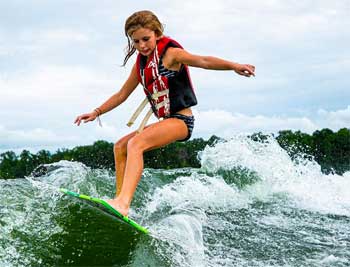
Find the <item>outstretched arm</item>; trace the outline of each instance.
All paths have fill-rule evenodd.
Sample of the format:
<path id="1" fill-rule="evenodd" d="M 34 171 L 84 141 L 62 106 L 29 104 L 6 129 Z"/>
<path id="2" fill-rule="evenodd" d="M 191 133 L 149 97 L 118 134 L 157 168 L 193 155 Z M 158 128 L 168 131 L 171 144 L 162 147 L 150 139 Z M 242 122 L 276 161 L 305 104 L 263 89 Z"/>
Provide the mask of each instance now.
<path id="1" fill-rule="evenodd" d="M 113 95 L 99 107 L 97 108 L 93 111 L 89 113 L 83 114 L 77 117 L 74 122 L 75 123 L 79 126 L 82 120 L 84 123 L 95 120 L 98 116 L 103 114 L 115 108 L 124 102 L 135 89 L 137 86 L 139 82 L 137 76 L 137 74 L 136 63 L 133 67 L 131 72 L 128 78 L 122 87 L 118 92 Z"/>
<path id="2" fill-rule="evenodd" d="M 168 59 L 169 65 L 176 66 L 180 64 L 184 64 L 189 66 L 203 68 L 203 69 L 222 70 L 232 70 L 241 75 L 248 77 L 255 76 L 255 66 L 248 64 L 241 64 L 225 60 L 220 58 L 209 56 L 203 56 L 190 54 L 190 53 L 183 49 L 177 48 L 169 48 L 166 52 L 166 56 Z"/>

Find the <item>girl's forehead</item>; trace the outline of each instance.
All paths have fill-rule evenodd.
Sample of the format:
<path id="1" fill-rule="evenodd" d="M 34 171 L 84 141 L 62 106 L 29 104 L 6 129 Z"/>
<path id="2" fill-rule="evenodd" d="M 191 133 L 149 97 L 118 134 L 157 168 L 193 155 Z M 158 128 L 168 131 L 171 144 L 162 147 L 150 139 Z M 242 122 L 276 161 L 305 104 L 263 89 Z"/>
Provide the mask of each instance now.
<path id="1" fill-rule="evenodd" d="M 140 39 L 144 37 L 145 36 L 151 36 L 156 33 L 154 31 L 147 28 L 142 28 L 144 27 L 140 28 L 136 30 L 131 34 L 131 38 L 134 39 Z"/>

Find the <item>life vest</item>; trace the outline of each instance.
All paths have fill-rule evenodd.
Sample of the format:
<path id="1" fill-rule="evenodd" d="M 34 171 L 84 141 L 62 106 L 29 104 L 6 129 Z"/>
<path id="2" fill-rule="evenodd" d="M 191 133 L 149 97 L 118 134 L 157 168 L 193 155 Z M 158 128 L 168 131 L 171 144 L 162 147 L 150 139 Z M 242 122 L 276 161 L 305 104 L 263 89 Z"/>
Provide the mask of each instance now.
<path id="1" fill-rule="evenodd" d="M 197 100 L 195 96 L 189 73 L 188 66 L 182 65 L 180 69 L 175 76 L 169 78 L 160 74 L 159 71 L 159 64 L 167 48 L 172 47 L 177 47 L 182 48 L 182 46 L 175 41 L 167 37 L 163 37 L 157 41 L 157 45 L 153 52 L 148 58 L 138 53 L 136 64 L 137 69 L 138 79 L 143 86 L 144 91 L 146 95 L 145 99 L 138 108 L 128 123 L 128 127 L 132 125 L 136 118 L 149 101 L 151 108 L 144 119 L 139 128 L 139 132 L 142 131 L 152 113 L 159 119 L 168 117 L 185 108 L 193 106 L 197 104 Z"/>

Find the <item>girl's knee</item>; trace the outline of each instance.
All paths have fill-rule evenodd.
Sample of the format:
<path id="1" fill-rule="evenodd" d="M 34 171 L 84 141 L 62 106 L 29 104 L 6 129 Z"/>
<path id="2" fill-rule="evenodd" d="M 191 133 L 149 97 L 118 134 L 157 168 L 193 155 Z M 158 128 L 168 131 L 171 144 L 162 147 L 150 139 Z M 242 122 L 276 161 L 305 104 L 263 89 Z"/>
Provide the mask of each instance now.
<path id="1" fill-rule="evenodd" d="M 127 154 L 127 150 L 128 142 L 135 136 L 136 132 L 129 134 L 123 137 L 114 144 L 114 154 L 116 155 L 120 155 L 125 156 Z"/>
<path id="2" fill-rule="evenodd" d="M 145 149 L 144 143 L 143 139 L 138 136 L 135 136 L 128 141 L 127 146 L 127 152 L 138 152 L 143 153 Z"/>
<path id="3" fill-rule="evenodd" d="M 124 140 L 121 140 L 117 141 L 114 145 L 114 154 L 117 155 L 122 155 L 126 154 L 127 150 L 127 143 L 125 142 L 122 141 Z"/>

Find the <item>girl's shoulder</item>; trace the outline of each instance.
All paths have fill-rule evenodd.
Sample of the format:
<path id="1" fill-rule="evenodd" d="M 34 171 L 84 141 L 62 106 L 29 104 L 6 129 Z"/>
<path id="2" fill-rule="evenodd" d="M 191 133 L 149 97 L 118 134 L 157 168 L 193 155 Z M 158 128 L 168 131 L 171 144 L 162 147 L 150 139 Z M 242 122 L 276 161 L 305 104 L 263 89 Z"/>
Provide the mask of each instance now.
<path id="1" fill-rule="evenodd" d="M 162 44 L 167 47 L 176 47 L 183 48 L 181 44 L 177 41 L 169 36 L 162 36 L 160 40 L 159 39 L 158 44 Z"/>

